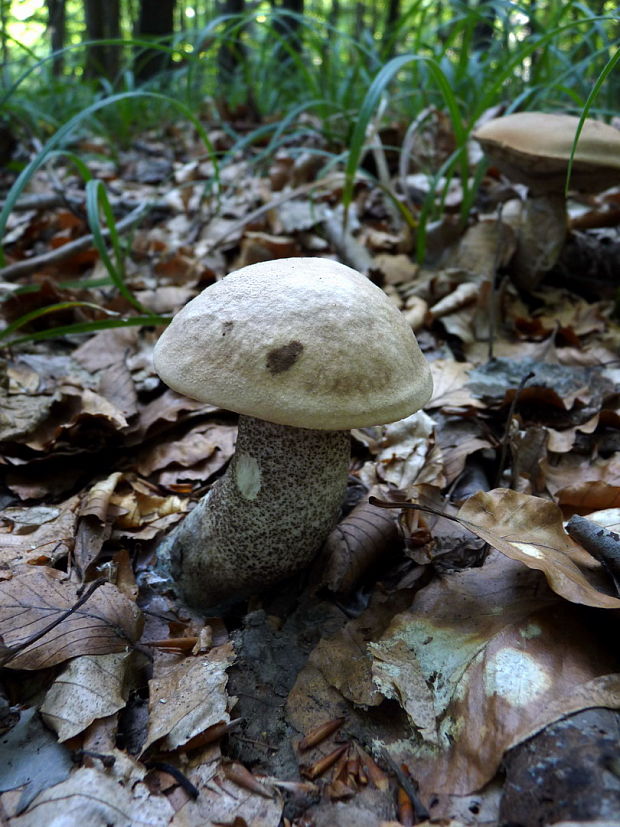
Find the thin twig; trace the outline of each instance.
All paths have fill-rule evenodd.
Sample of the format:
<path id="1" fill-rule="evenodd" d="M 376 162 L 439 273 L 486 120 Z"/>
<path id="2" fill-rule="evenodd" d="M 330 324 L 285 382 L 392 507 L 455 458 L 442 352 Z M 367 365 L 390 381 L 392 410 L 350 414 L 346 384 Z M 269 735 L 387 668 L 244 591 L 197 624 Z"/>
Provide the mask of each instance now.
<path id="1" fill-rule="evenodd" d="M 502 242 L 504 234 L 504 226 L 502 222 L 503 202 L 499 202 L 497 214 L 497 220 L 498 232 L 492 272 L 491 288 L 489 292 L 489 333 L 488 360 L 491 361 L 494 357 L 494 347 L 497 323 L 497 275 L 502 254 Z"/>
<path id="2" fill-rule="evenodd" d="M 382 749 L 382 758 L 396 776 L 400 785 L 405 791 L 409 797 L 413 805 L 415 818 L 421 821 L 429 818 L 430 814 L 420 799 L 416 783 L 408 774 L 403 771 L 389 754 L 386 749 Z"/>
<path id="3" fill-rule="evenodd" d="M 32 258 L 17 262 L 0 269 L 0 281 L 14 279 L 32 272 L 41 267 L 56 263 L 85 250 L 93 245 L 94 234 L 89 234 L 57 248 Z M 116 231 L 120 233 L 134 226 L 144 215 L 150 206 L 142 204 L 116 224 Z M 104 239 L 110 235 L 110 230 L 106 228 L 102 232 Z"/>
<path id="4" fill-rule="evenodd" d="M 83 199 L 78 197 L 77 193 L 72 197 L 68 195 L 64 196 L 54 192 L 52 193 L 40 193 L 28 194 L 19 199 L 12 207 L 12 212 L 23 212 L 49 209 L 64 205 L 67 201 L 79 204 Z M 1 202 L 0 208 L 4 208 L 6 202 Z"/>
<path id="5" fill-rule="evenodd" d="M 518 400 L 527 382 L 536 375 L 534 372 L 529 372 L 520 382 L 510 405 L 506 420 L 506 424 L 501 446 L 501 451 L 495 480 L 494 487 L 499 487 L 506 460 L 508 450 L 508 446 L 510 438 L 510 428 Z"/>

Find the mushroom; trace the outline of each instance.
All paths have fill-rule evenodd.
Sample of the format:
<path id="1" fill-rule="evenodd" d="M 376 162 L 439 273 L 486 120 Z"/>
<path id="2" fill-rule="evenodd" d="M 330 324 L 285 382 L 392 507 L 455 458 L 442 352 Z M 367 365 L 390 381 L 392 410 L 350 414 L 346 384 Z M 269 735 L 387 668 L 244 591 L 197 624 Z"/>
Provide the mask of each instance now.
<path id="1" fill-rule="evenodd" d="M 155 346 L 154 361 L 158 374 L 174 391 L 240 413 L 236 451 L 225 474 L 164 542 L 159 557 L 188 604 L 204 609 L 230 596 L 244 596 L 288 576 L 308 563 L 320 548 L 338 516 L 346 486 L 350 454 L 350 429 L 399 420 L 424 406 L 433 390 L 430 371 L 409 325 L 383 291 L 353 269 L 325 258 L 291 258 L 249 265 L 206 288 L 175 316 Z"/>
<path id="2" fill-rule="evenodd" d="M 514 182 L 526 185 L 530 191 L 518 231 L 519 236 L 514 268 L 517 283 L 526 288 L 536 287 L 544 273 L 555 265 L 566 237 L 567 219 L 564 191 L 572 147 L 580 119 L 571 115 L 534 112 L 515 113 L 491 120 L 479 127 L 473 134 L 492 163 Z M 573 159 L 570 181 L 571 188 L 588 192 L 600 191 L 620 182 L 620 130 L 599 121 L 585 119 Z"/>

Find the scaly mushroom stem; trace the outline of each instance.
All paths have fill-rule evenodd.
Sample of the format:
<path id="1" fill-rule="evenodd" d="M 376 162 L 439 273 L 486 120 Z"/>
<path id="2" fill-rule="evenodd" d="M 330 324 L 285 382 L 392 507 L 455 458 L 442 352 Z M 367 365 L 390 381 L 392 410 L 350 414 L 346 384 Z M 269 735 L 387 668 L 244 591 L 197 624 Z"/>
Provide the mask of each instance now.
<path id="1" fill-rule="evenodd" d="M 198 608 L 205 608 L 233 595 L 243 596 L 290 575 L 308 563 L 320 548 L 336 520 L 345 491 L 350 454 L 350 432 L 313 430 L 280 425 L 240 415 L 236 452 L 226 473 L 164 543 L 159 558 L 169 556 L 169 570 L 187 603 Z"/>
<path id="2" fill-rule="evenodd" d="M 565 241 L 568 230 L 568 221 L 564 193 L 528 194 L 518 230 L 517 248 L 513 265 L 515 282 L 521 287 L 527 289 L 535 289 L 543 278 L 544 274 L 556 264 Z"/>

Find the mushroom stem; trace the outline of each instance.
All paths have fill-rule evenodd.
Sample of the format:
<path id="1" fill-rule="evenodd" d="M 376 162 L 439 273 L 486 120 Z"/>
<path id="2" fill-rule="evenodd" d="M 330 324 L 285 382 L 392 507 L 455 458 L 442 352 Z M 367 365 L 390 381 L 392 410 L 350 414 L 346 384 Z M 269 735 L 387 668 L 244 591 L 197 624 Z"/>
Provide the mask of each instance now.
<path id="1" fill-rule="evenodd" d="M 535 289 L 545 273 L 555 265 L 565 242 L 568 229 L 568 223 L 564 193 L 547 193 L 545 194 L 528 194 L 518 231 L 517 249 L 513 264 L 515 282 L 521 287 L 527 289 Z"/>
<path id="2" fill-rule="evenodd" d="M 160 560 L 170 573 L 188 604 L 203 609 L 233 595 L 242 596 L 288 576 L 308 563 L 320 548 L 336 520 L 346 487 L 350 453 L 350 433 L 346 431 L 311 430 L 281 425 L 241 415 L 239 425 L 236 452 L 226 473 L 164 543 L 160 550 Z"/>

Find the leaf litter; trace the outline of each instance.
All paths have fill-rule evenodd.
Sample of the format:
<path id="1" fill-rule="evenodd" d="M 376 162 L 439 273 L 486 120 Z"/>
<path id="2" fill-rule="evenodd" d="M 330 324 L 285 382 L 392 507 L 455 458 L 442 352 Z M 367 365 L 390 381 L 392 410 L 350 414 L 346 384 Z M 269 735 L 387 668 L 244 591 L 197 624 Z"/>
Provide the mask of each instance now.
<path id="1" fill-rule="evenodd" d="M 340 222 L 341 174 L 317 178 L 316 156 L 282 145 L 266 177 L 256 173 L 250 148 L 223 171 L 217 200 L 204 191 L 211 170 L 192 134 L 179 133 L 176 154 L 152 137 L 146 157 L 134 149 L 103 167 L 116 209 L 130 212 L 140 200 L 157 204 L 157 211 L 134 232 L 126 263 L 127 285 L 150 311 L 170 315 L 211 282 L 246 263 L 292 255 L 328 255 L 364 269 L 405 313 L 431 363 L 436 392 L 425 410 L 399 423 L 356 431 L 344 516 L 310 572 L 216 618 L 197 618 L 164 591 L 152 564 L 157 543 L 190 509 L 225 467 L 234 449 L 236 417 L 163 388 L 152 367 L 152 349 L 160 331 L 152 326 L 124 327 L 8 348 L 0 372 L 3 509 L 0 530 L 1 739 L 0 800 L 9 825 L 37 825 L 61 818 L 112 824 L 195 825 L 225 823 L 256 825 L 444 823 L 497 825 L 510 800 L 500 772 L 553 727 L 591 708 L 620 709 L 620 672 L 616 645 L 619 600 L 607 561 L 566 531 L 563 522 L 574 514 L 617 534 L 619 493 L 618 328 L 612 317 L 612 293 L 596 301 L 547 282 L 525 295 L 507 277 L 516 245 L 511 227 L 474 211 L 469 229 L 459 236 L 448 216 L 428 233 L 429 266 L 417 264 L 412 233 L 369 180 L 359 178 L 346 233 Z M 87 227 L 71 211 L 43 202 L 12 217 L 5 243 L 12 267 L 31 259 L 1 305 L 6 325 L 31 310 L 65 302 L 62 314 L 34 317 L 21 333 L 43 333 L 49 326 L 98 319 L 99 310 L 128 313 L 126 302 L 107 287 L 66 286 L 66 281 L 106 276 L 93 248 L 67 248 L 69 256 L 46 259 L 47 238 L 58 246 L 83 238 Z M 59 161 L 55 175 L 65 175 L 77 204 L 82 197 L 77 180 Z M 402 177 L 408 192 L 427 183 L 412 169 Z M 42 169 L 32 183 L 43 194 L 52 186 Z M 462 192 L 453 185 L 447 207 L 458 208 Z M 390 503 L 391 511 L 370 504 L 369 495 Z M 595 789 L 582 793 L 593 808 Z"/>

